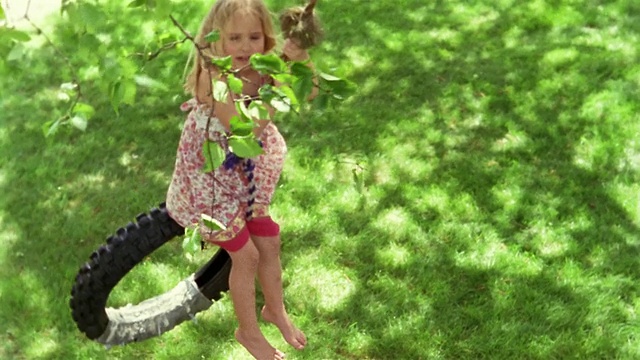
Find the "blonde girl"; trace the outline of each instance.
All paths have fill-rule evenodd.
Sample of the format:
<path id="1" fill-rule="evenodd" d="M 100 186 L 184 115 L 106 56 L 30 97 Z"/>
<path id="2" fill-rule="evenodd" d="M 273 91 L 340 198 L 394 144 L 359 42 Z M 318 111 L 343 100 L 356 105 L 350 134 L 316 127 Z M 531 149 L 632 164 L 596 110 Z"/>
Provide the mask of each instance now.
<path id="1" fill-rule="evenodd" d="M 264 296 L 265 304 L 261 311 L 262 318 L 278 327 L 286 341 L 297 350 L 303 349 L 307 342 L 305 334 L 293 325 L 285 308 L 283 298 L 279 225 L 269 216 L 269 206 L 282 169 L 287 146 L 276 126 L 267 119 L 260 119 L 254 131 L 265 152 L 252 160 L 252 182 L 241 169 L 237 158 L 229 154 L 225 136 L 230 132 L 229 120 L 237 114 L 234 103 L 239 97 L 231 94 L 226 102 L 215 101 L 211 95 L 211 79 L 225 80 L 206 58 L 231 56 L 234 69 L 241 70 L 235 75 L 243 80 L 243 98 L 257 97 L 260 86 L 273 81 L 268 77 L 261 75 L 249 66 L 249 56 L 258 53 L 264 54 L 275 50 L 276 38 L 270 14 L 262 0 L 217 0 L 205 18 L 196 39 L 201 51 L 197 54 L 194 66 L 184 87 L 194 98 L 182 105 L 182 109 L 189 112 L 180 138 L 174 172 L 167 196 L 167 209 L 172 217 L 185 228 L 199 223 L 203 239 L 227 250 L 232 260 L 232 267 L 229 282 L 231 297 L 238 322 L 235 338 L 257 359 L 284 359 L 284 354 L 269 343 L 261 332 L 257 320 L 255 296 L 255 278 L 258 278 Z M 207 139 L 217 142 L 228 153 L 227 160 L 215 171 L 207 173 L 202 172 L 204 161 L 202 153 L 203 142 Z M 281 50 L 287 58 L 296 61 L 308 60 L 309 54 L 288 39 Z M 226 230 L 213 232 L 201 223 L 201 214 L 206 214 L 226 225 Z M 220 40 L 209 45 L 203 37 L 215 30 L 220 32 Z M 254 196 L 249 196 L 248 186 L 255 183 Z"/>

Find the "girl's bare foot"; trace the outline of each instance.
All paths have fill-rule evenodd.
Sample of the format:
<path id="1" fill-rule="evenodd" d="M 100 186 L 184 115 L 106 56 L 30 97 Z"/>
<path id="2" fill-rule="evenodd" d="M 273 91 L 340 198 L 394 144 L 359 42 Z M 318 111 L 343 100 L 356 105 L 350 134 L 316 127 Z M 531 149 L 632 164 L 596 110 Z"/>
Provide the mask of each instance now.
<path id="1" fill-rule="evenodd" d="M 305 334 L 294 326 L 284 309 L 277 313 L 273 312 L 265 306 L 264 306 L 261 313 L 264 320 L 277 326 L 286 341 L 297 350 L 302 350 L 306 346 L 307 340 Z"/>
<path id="2" fill-rule="evenodd" d="M 285 354 L 279 350 L 271 346 L 262 334 L 256 335 L 245 334 L 240 329 L 236 329 L 235 336 L 238 342 L 245 347 L 254 358 L 258 360 L 285 360 Z"/>

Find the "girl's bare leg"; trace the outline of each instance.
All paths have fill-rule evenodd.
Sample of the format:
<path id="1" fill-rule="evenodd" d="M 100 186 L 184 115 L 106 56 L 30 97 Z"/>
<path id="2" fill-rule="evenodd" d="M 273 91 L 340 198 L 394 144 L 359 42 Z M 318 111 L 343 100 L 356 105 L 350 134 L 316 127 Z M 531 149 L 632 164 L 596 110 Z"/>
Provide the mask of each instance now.
<path id="1" fill-rule="evenodd" d="M 259 253 L 259 261 L 257 270 L 258 276 L 265 300 L 265 305 L 262 310 L 261 314 L 265 320 L 274 324 L 278 327 L 286 341 L 297 350 L 302 350 L 305 346 L 307 342 L 306 338 L 303 332 L 296 328 L 291 321 L 287 313 L 284 305 L 282 279 L 282 272 L 280 256 L 280 237 L 262 237 L 251 235 L 252 241 Z"/>
<path id="2" fill-rule="evenodd" d="M 235 335 L 237 341 L 245 347 L 254 358 L 261 360 L 280 360 L 284 359 L 284 354 L 270 345 L 260 330 L 257 320 L 255 297 L 255 279 L 258 267 L 259 259 L 259 252 L 250 240 L 243 248 L 235 252 L 229 252 L 232 261 L 232 265 L 229 280 L 230 293 L 239 325 Z"/>

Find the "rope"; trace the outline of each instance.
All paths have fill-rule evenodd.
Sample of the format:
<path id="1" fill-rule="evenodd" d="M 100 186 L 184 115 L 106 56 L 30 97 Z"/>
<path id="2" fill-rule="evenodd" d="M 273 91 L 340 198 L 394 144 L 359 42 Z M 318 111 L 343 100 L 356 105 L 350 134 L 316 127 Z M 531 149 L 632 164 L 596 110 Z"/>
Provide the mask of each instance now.
<path id="1" fill-rule="evenodd" d="M 242 170 L 248 182 L 248 186 L 247 187 L 249 198 L 247 202 L 247 208 L 245 212 L 246 221 L 250 221 L 253 217 L 253 211 L 257 187 L 255 181 L 254 174 L 255 164 L 253 160 L 249 158 L 242 158 L 229 151 L 226 155 L 223 165 L 227 170 L 231 170 L 237 166 L 242 166 Z M 259 144 L 262 148 L 263 144 L 260 140 Z"/>
<path id="2" fill-rule="evenodd" d="M 249 198 L 247 204 L 247 209 L 245 214 L 246 218 L 246 221 L 250 221 L 253 217 L 253 208 L 255 201 L 256 185 L 255 183 L 253 170 L 255 169 L 255 163 L 250 159 L 245 159 L 243 162 L 243 169 L 246 177 L 248 181 L 248 190 Z"/>

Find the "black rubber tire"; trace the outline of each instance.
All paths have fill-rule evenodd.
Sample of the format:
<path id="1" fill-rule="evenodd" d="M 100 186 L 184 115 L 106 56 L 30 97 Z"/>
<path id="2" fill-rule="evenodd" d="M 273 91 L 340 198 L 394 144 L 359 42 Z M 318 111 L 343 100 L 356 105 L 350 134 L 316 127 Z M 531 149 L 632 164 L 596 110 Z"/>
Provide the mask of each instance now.
<path id="1" fill-rule="evenodd" d="M 220 300 L 223 292 L 229 291 L 229 277 L 232 263 L 229 255 L 224 249 L 219 249 L 209 262 L 208 262 L 195 273 L 195 278 L 194 280 L 197 285 L 200 292 L 211 301 Z"/>
<path id="2" fill-rule="evenodd" d="M 72 316 L 80 331 L 86 334 L 88 338 L 93 340 L 99 338 L 104 332 L 109 322 L 105 307 L 110 293 L 120 280 L 137 264 L 145 257 L 173 238 L 184 234 L 184 229 L 168 215 L 164 202 L 159 207 L 151 210 L 149 214 L 141 214 L 136 217 L 136 221 L 129 223 L 126 227 L 118 229 L 115 234 L 107 238 L 107 243 L 91 254 L 90 260 L 81 267 L 76 277 L 71 293 L 70 306 L 72 310 Z M 231 265 L 230 256 L 221 248 L 207 264 L 196 273 L 195 280 L 201 293 L 211 300 L 216 300 L 220 298 L 222 292 L 228 290 L 228 278 Z"/>

